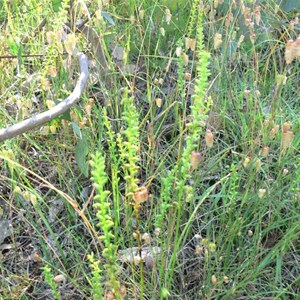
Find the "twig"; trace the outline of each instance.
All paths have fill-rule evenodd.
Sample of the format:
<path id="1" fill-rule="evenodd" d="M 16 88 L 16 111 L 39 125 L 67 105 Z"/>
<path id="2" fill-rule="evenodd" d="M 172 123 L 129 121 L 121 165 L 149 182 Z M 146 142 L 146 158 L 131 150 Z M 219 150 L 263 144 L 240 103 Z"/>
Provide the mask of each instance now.
<path id="1" fill-rule="evenodd" d="M 0 56 L 0 60 L 3 59 L 15 59 L 19 57 L 25 57 L 23 58 L 32 57 L 43 57 L 46 55 L 42 54 L 27 54 L 23 55 L 19 55 L 21 56 L 13 55 L 6 55 Z"/>
<path id="2" fill-rule="evenodd" d="M 78 56 L 80 67 L 80 75 L 73 91 L 67 98 L 60 103 L 54 107 L 44 112 L 34 116 L 26 120 L 20 122 L 16 124 L 0 130 L 0 141 L 12 138 L 24 133 L 36 127 L 40 126 L 62 114 L 72 107 L 80 98 L 86 85 L 89 74 L 88 67 L 88 60 L 85 54 L 79 52 Z"/>

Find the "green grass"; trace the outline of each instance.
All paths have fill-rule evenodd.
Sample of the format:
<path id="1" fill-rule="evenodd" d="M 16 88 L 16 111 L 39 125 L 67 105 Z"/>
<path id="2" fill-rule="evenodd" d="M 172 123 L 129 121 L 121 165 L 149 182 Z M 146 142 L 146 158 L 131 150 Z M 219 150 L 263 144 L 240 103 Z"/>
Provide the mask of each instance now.
<path id="1" fill-rule="evenodd" d="M 0 1 L 0 56 L 16 56 L 0 59 L 0 125 L 4 127 L 47 109 L 50 100 L 64 99 L 72 91 L 78 72 L 77 60 L 60 51 L 63 44 L 59 39 L 49 44 L 49 32 L 57 33 L 68 25 L 73 33 L 77 19 L 87 20 L 87 10 L 92 16 L 87 24 L 95 29 L 104 51 L 109 69 L 104 71 L 94 52 L 96 46 L 82 32 L 76 31 L 77 48 L 88 54 L 90 63 L 90 80 L 80 102 L 68 113 L 41 128 L 1 143 L 0 148 L 0 294 L 2 299 L 191 299 L 299 299 L 300 265 L 299 123 L 299 58 L 287 65 L 284 55 L 286 42 L 299 36 L 300 24 L 288 25 L 299 13 L 276 5 L 276 1 L 261 1 L 261 21 L 252 28 L 245 24 L 245 12 L 240 2 L 224 1 L 215 7 L 205 0 L 203 19 L 196 1 L 176 1 L 113 1 L 103 6 L 101 18 L 97 1 L 74 1 L 72 20 L 69 13 L 69 1 Z M 196 49 L 185 49 L 185 36 L 197 40 Z M 252 22 L 257 17 L 254 4 L 246 2 Z M 216 49 L 214 39 L 217 32 L 222 35 L 222 44 Z M 34 31 L 44 19 L 48 20 L 42 29 Z M 191 155 L 199 156 L 201 161 L 191 162 Z M 293 136 L 290 145 L 285 142 L 286 135 Z M 213 135 L 213 143 L 209 144 L 209 130 Z M 243 43 L 238 44 L 241 35 L 245 35 Z M 255 42 L 251 42 L 251 32 L 255 34 Z M 166 17 L 170 12 L 172 16 L 169 24 Z M 33 73 L 37 80 L 27 80 Z M 286 76 L 286 84 L 278 81 Z M 40 53 L 41 57 L 25 56 Z M 28 37 L 27 44 L 19 42 Z M 189 55 L 188 63 L 182 53 Z M 49 76 L 55 69 L 57 76 Z"/>

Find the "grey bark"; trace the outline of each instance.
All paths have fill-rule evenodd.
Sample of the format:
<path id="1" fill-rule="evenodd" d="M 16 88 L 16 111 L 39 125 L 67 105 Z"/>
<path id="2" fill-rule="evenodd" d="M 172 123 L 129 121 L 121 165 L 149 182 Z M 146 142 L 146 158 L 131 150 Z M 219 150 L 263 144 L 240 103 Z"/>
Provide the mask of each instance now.
<path id="1" fill-rule="evenodd" d="M 88 60 L 85 54 L 79 52 L 77 55 L 79 60 L 80 70 L 80 74 L 75 87 L 72 93 L 64 100 L 54 107 L 46 111 L 31 117 L 25 120 L 18 123 L 2 129 L 0 129 L 0 141 L 3 141 L 7 139 L 10 139 L 19 135 L 27 132 L 50 121 L 65 112 L 73 106 L 79 101 L 87 82 L 89 74 L 88 67 Z"/>

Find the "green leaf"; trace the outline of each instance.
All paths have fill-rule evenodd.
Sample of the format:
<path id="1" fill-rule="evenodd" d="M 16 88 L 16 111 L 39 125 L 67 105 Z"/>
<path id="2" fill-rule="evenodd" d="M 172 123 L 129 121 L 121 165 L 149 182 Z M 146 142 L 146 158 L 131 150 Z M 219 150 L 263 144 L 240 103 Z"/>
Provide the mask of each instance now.
<path id="1" fill-rule="evenodd" d="M 76 144 L 75 153 L 75 158 L 78 165 L 79 169 L 84 175 L 84 176 L 88 177 L 89 163 L 88 164 L 87 156 L 89 152 L 88 142 L 86 136 L 84 135 L 82 135 L 82 139 L 79 140 L 77 146 Z"/>
<path id="2" fill-rule="evenodd" d="M 298 0 L 284 0 L 282 1 L 277 1 L 280 5 L 283 11 L 287 12 L 288 13 L 294 10 L 296 11 L 300 9 L 300 1 Z"/>
<path id="3" fill-rule="evenodd" d="M 59 11 L 61 7 L 61 2 L 63 1 L 59 0 L 52 0 L 52 8 L 54 12 L 58 12 Z"/>
<path id="4" fill-rule="evenodd" d="M 12 55 L 13 55 L 17 56 L 19 53 L 19 48 L 18 44 L 14 41 L 12 41 L 8 43 L 8 47 Z"/>
<path id="5" fill-rule="evenodd" d="M 72 127 L 74 132 L 80 140 L 81 138 L 82 140 L 82 135 L 80 127 L 74 122 L 72 122 Z"/>
<path id="6" fill-rule="evenodd" d="M 113 26 L 115 26 L 115 23 L 111 16 L 107 13 L 103 11 L 102 10 L 102 14 L 103 18 L 104 18 Z"/>

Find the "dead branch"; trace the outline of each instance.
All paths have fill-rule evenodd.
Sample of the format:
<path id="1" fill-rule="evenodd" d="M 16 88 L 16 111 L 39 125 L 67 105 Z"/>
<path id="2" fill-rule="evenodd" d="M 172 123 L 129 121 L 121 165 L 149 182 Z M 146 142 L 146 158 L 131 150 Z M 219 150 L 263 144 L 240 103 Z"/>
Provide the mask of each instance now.
<path id="1" fill-rule="evenodd" d="M 0 130 L 0 142 L 17 136 L 44 124 L 48 122 L 67 111 L 69 109 L 76 103 L 78 102 L 84 89 L 86 85 L 89 74 L 88 67 L 88 60 L 85 54 L 79 52 L 78 56 L 80 67 L 80 75 L 73 91 L 67 98 L 54 107 L 42 113 L 36 115 L 30 118 Z"/>

